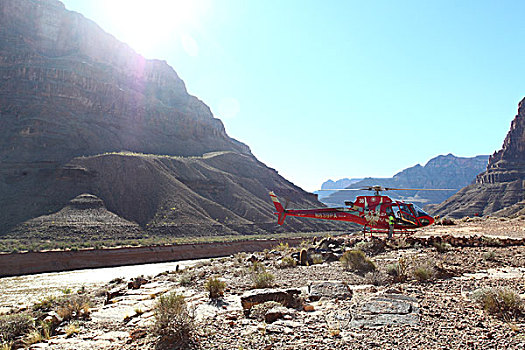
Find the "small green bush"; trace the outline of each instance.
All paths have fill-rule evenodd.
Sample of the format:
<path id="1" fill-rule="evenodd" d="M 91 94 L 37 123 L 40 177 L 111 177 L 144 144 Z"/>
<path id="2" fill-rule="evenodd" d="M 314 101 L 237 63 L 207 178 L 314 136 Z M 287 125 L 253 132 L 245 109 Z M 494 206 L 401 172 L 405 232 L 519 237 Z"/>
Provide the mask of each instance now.
<path id="1" fill-rule="evenodd" d="M 430 281 L 433 276 L 433 272 L 431 267 L 425 265 L 421 265 L 421 266 L 416 267 L 413 272 L 415 279 L 419 282 L 425 282 Z"/>
<path id="2" fill-rule="evenodd" d="M 472 295 L 472 299 L 481 305 L 486 312 L 507 319 L 519 316 L 524 312 L 524 304 L 517 292 L 508 288 L 482 288 L 474 291 Z"/>
<path id="3" fill-rule="evenodd" d="M 250 267 L 249 270 L 253 273 L 258 273 L 266 271 L 266 268 L 264 264 L 258 261 L 254 261 Z"/>
<path id="4" fill-rule="evenodd" d="M 159 337 L 157 345 L 158 349 L 184 349 L 194 342 L 195 324 L 194 315 L 189 312 L 184 296 L 174 293 L 160 296 L 157 301 L 154 308 L 155 322 L 153 329 L 154 333 Z"/>
<path id="5" fill-rule="evenodd" d="M 445 243 L 437 242 L 433 244 L 435 245 L 434 246 L 439 253 L 444 253 L 452 249 L 452 247 L 449 243 Z"/>
<path id="6" fill-rule="evenodd" d="M 285 252 L 289 250 L 289 244 L 287 243 L 280 242 L 279 245 L 275 246 L 274 248 L 275 250 Z"/>
<path id="7" fill-rule="evenodd" d="M 362 274 L 376 270 L 376 266 L 374 262 L 365 255 L 363 251 L 359 250 L 351 250 L 344 253 L 340 260 L 341 263 L 344 269 L 354 271 Z"/>
<path id="8" fill-rule="evenodd" d="M 491 261 L 495 261 L 496 259 L 496 255 L 494 251 L 488 251 L 490 252 L 485 252 L 483 255 L 484 260 Z"/>
<path id="9" fill-rule="evenodd" d="M 265 272 L 261 272 L 252 274 L 251 279 L 253 283 L 253 287 L 257 289 L 266 288 L 272 287 L 274 283 L 275 278 L 274 275 L 268 272 L 264 271 Z"/>
<path id="10" fill-rule="evenodd" d="M 297 265 L 297 261 L 291 257 L 289 256 L 285 256 L 287 257 L 283 257 L 277 267 L 282 268 L 289 268 L 294 267 Z"/>
<path id="11" fill-rule="evenodd" d="M 408 276 L 407 272 L 408 268 L 408 261 L 406 257 L 402 257 L 398 259 L 398 262 L 391 264 L 387 266 L 387 274 L 393 277 L 394 282 L 403 282 L 407 280 Z"/>
<path id="12" fill-rule="evenodd" d="M 193 280 L 193 276 L 189 273 L 184 273 L 180 276 L 179 283 L 182 286 L 187 286 L 191 285 Z"/>
<path id="13" fill-rule="evenodd" d="M 207 292 L 208 291 L 210 300 L 211 299 L 216 299 L 223 296 L 224 294 L 224 290 L 226 286 L 226 283 L 220 280 L 219 278 L 215 277 L 210 277 L 205 284 L 205 288 Z"/>
<path id="14" fill-rule="evenodd" d="M 72 294 L 66 295 L 56 299 L 56 305 L 53 307 L 57 313 L 63 320 L 67 320 L 83 318 L 88 318 L 90 312 L 90 308 L 93 304 L 87 295 L 77 295 Z"/>

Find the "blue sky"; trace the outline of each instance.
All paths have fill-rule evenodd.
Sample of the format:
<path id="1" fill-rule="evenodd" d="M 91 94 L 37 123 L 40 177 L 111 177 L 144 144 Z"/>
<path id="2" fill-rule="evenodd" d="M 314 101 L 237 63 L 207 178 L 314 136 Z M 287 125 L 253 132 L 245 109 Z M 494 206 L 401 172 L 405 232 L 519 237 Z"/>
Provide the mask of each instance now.
<path id="1" fill-rule="evenodd" d="M 524 96 L 524 73 L 525 1 L 310 1 L 275 0 L 257 1 L 223 0 L 183 1 L 64 0 L 66 8 L 83 14 L 146 57 L 166 60 L 185 82 L 189 92 L 204 101 L 223 122 L 229 135 L 249 145 L 254 155 L 304 190 L 315 191 L 326 180 L 347 177 L 388 177 L 401 170 L 419 163 L 423 165 L 435 155 L 452 153 L 460 157 L 491 153 L 500 148 L 517 110 L 517 104 Z"/>

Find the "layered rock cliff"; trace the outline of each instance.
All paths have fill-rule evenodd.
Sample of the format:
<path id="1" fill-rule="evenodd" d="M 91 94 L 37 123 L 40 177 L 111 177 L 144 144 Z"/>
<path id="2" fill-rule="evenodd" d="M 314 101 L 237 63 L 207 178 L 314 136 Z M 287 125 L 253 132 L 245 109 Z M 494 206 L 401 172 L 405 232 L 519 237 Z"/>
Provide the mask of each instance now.
<path id="1" fill-rule="evenodd" d="M 503 143 L 502 149 L 490 156 L 486 171 L 476 176 L 476 183 L 464 188 L 451 198 L 437 206 L 433 210 L 436 214 L 457 217 L 480 215 L 512 216 L 525 214 L 525 98 L 518 104 L 518 113 L 513 120 L 509 131 Z"/>
<path id="2" fill-rule="evenodd" d="M 276 171 L 257 161 L 246 145 L 229 137 L 221 121 L 213 116 L 209 108 L 197 98 L 188 94 L 184 83 L 166 62 L 145 59 L 80 14 L 68 10 L 57 0 L 1 0 L 0 8 L 0 235 L 28 220 L 60 211 L 74 198 L 83 193 L 96 195 L 105 203 L 109 211 L 128 221 L 140 224 L 143 230 L 181 235 L 190 234 L 204 234 L 212 227 L 214 233 L 267 232 L 276 231 L 268 189 L 293 198 L 299 205 L 312 206 L 319 205 L 314 196 L 308 194 L 279 176 Z M 288 230 L 330 229 L 335 225 L 290 220 Z"/>

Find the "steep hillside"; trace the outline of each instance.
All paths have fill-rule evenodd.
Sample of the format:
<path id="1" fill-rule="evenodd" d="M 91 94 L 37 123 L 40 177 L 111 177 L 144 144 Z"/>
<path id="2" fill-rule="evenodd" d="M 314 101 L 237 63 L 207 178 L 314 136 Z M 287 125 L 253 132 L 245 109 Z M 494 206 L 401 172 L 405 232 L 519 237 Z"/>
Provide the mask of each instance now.
<path id="1" fill-rule="evenodd" d="M 271 232 L 278 229 L 272 216 L 273 207 L 268 196 L 269 189 L 289 197 L 299 205 L 320 205 L 314 197 L 280 177 L 276 171 L 257 161 L 247 146 L 229 137 L 221 121 L 213 116 L 208 107 L 196 97 L 188 94 L 184 83 L 166 62 L 145 59 L 80 14 L 68 11 L 57 0 L 2 0 L 0 6 L 0 152 L 0 235 L 32 219 L 59 212 L 80 194 L 92 194 L 101 199 L 109 211 L 128 221 L 139 224 L 144 230 L 174 235 L 248 232 L 252 226 L 256 232 Z M 286 230 L 330 229 L 337 226 L 320 222 L 306 223 L 290 220 Z"/>
<path id="2" fill-rule="evenodd" d="M 434 207 L 433 210 L 436 214 L 457 217 L 480 215 L 512 216 L 525 215 L 525 98 L 518 104 L 518 113 L 513 120 L 509 131 L 503 143 L 502 149 L 496 152 L 490 157 L 486 170 L 476 177 L 476 183 L 466 187 L 446 201 Z"/>
<path id="3" fill-rule="evenodd" d="M 451 191 L 405 191 L 387 192 L 387 194 L 393 198 L 412 201 L 415 202 L 421 206 L 433 203 L 440 203 L 463 187 L 473 182 L 476 176 L 486 167 L 488 156 L 482 155 L 470 158 L 464 157 L 457 157 L 451 154 L 438 156 L 429 160 L 425 166 L 417 165 L 406 169 L 396 174 L 391 178 L 366 178 L 349 186 L 348 188 L 358 188 L 376 185 L 380 185 L 385 187 L 404 188 L 440 188 L 455 189 Z M 322 198 L 323 202 L 328 205 L 342 205 L 345 200 L 353 199 L 358 195 L 365 195 L 370 193 L 362 191 L 349 192 L 347 191 L 341 191 L 332 194 L 326 198 Z"/>

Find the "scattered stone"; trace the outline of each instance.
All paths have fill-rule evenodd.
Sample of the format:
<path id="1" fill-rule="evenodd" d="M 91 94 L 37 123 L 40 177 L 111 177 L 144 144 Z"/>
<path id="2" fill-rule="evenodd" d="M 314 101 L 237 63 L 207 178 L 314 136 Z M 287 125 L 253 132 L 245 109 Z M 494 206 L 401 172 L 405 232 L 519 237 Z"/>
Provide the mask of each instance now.
<path id="1" fill-rule="evenodd" d="M 253 263 L 257 261 L 259 261 L 259 260 L 253 253 L 247 260 L 247 262 L 249 262 Z"/>
<path id="2" fill-rule="evenodd" d="M 148 283 L 149 281 L 141 276 L 140 276 L 138 277 L 137 277 L 128 282 L 128 289 L 138 289 L 143 285 Z"/>
<path id="3" fill-rule="evenodd" d="M 266 312 L 265 316 L 264 318 L 266 323 L 271 323 L 277 320 L 278 319 L 282 318 L 286 315 L 293 315 L 293 310 L 282 306 L 277 306 L 279 307 L 274 307 Z"/>
<path id="4" fill-rule="evenodd" d="M 136 340 L 142 338 L 143 338 L 147 335 L 147 331 L 144 329 L 134 329 L 134 330 L 130 332 L 129 336 L 132 340 Z"/>
<path id="5" fill-rule="evenodd" d="M 307 312 L 311 312 L 316 310 L 315 309 L 313 305 L 309 304 L 305 304 L 303 307 L 303 310 Z"/>
<path id="6" fill-rule="evenodd" d="M 126 291 L 125 287 L 116 287 L 110 290 L 105 292 L 106 299 L 105 303 L 106 305 L 110 303 L 112 299 L 117 298 L 115 297 L 123 296 L 126 292 Z"/>

